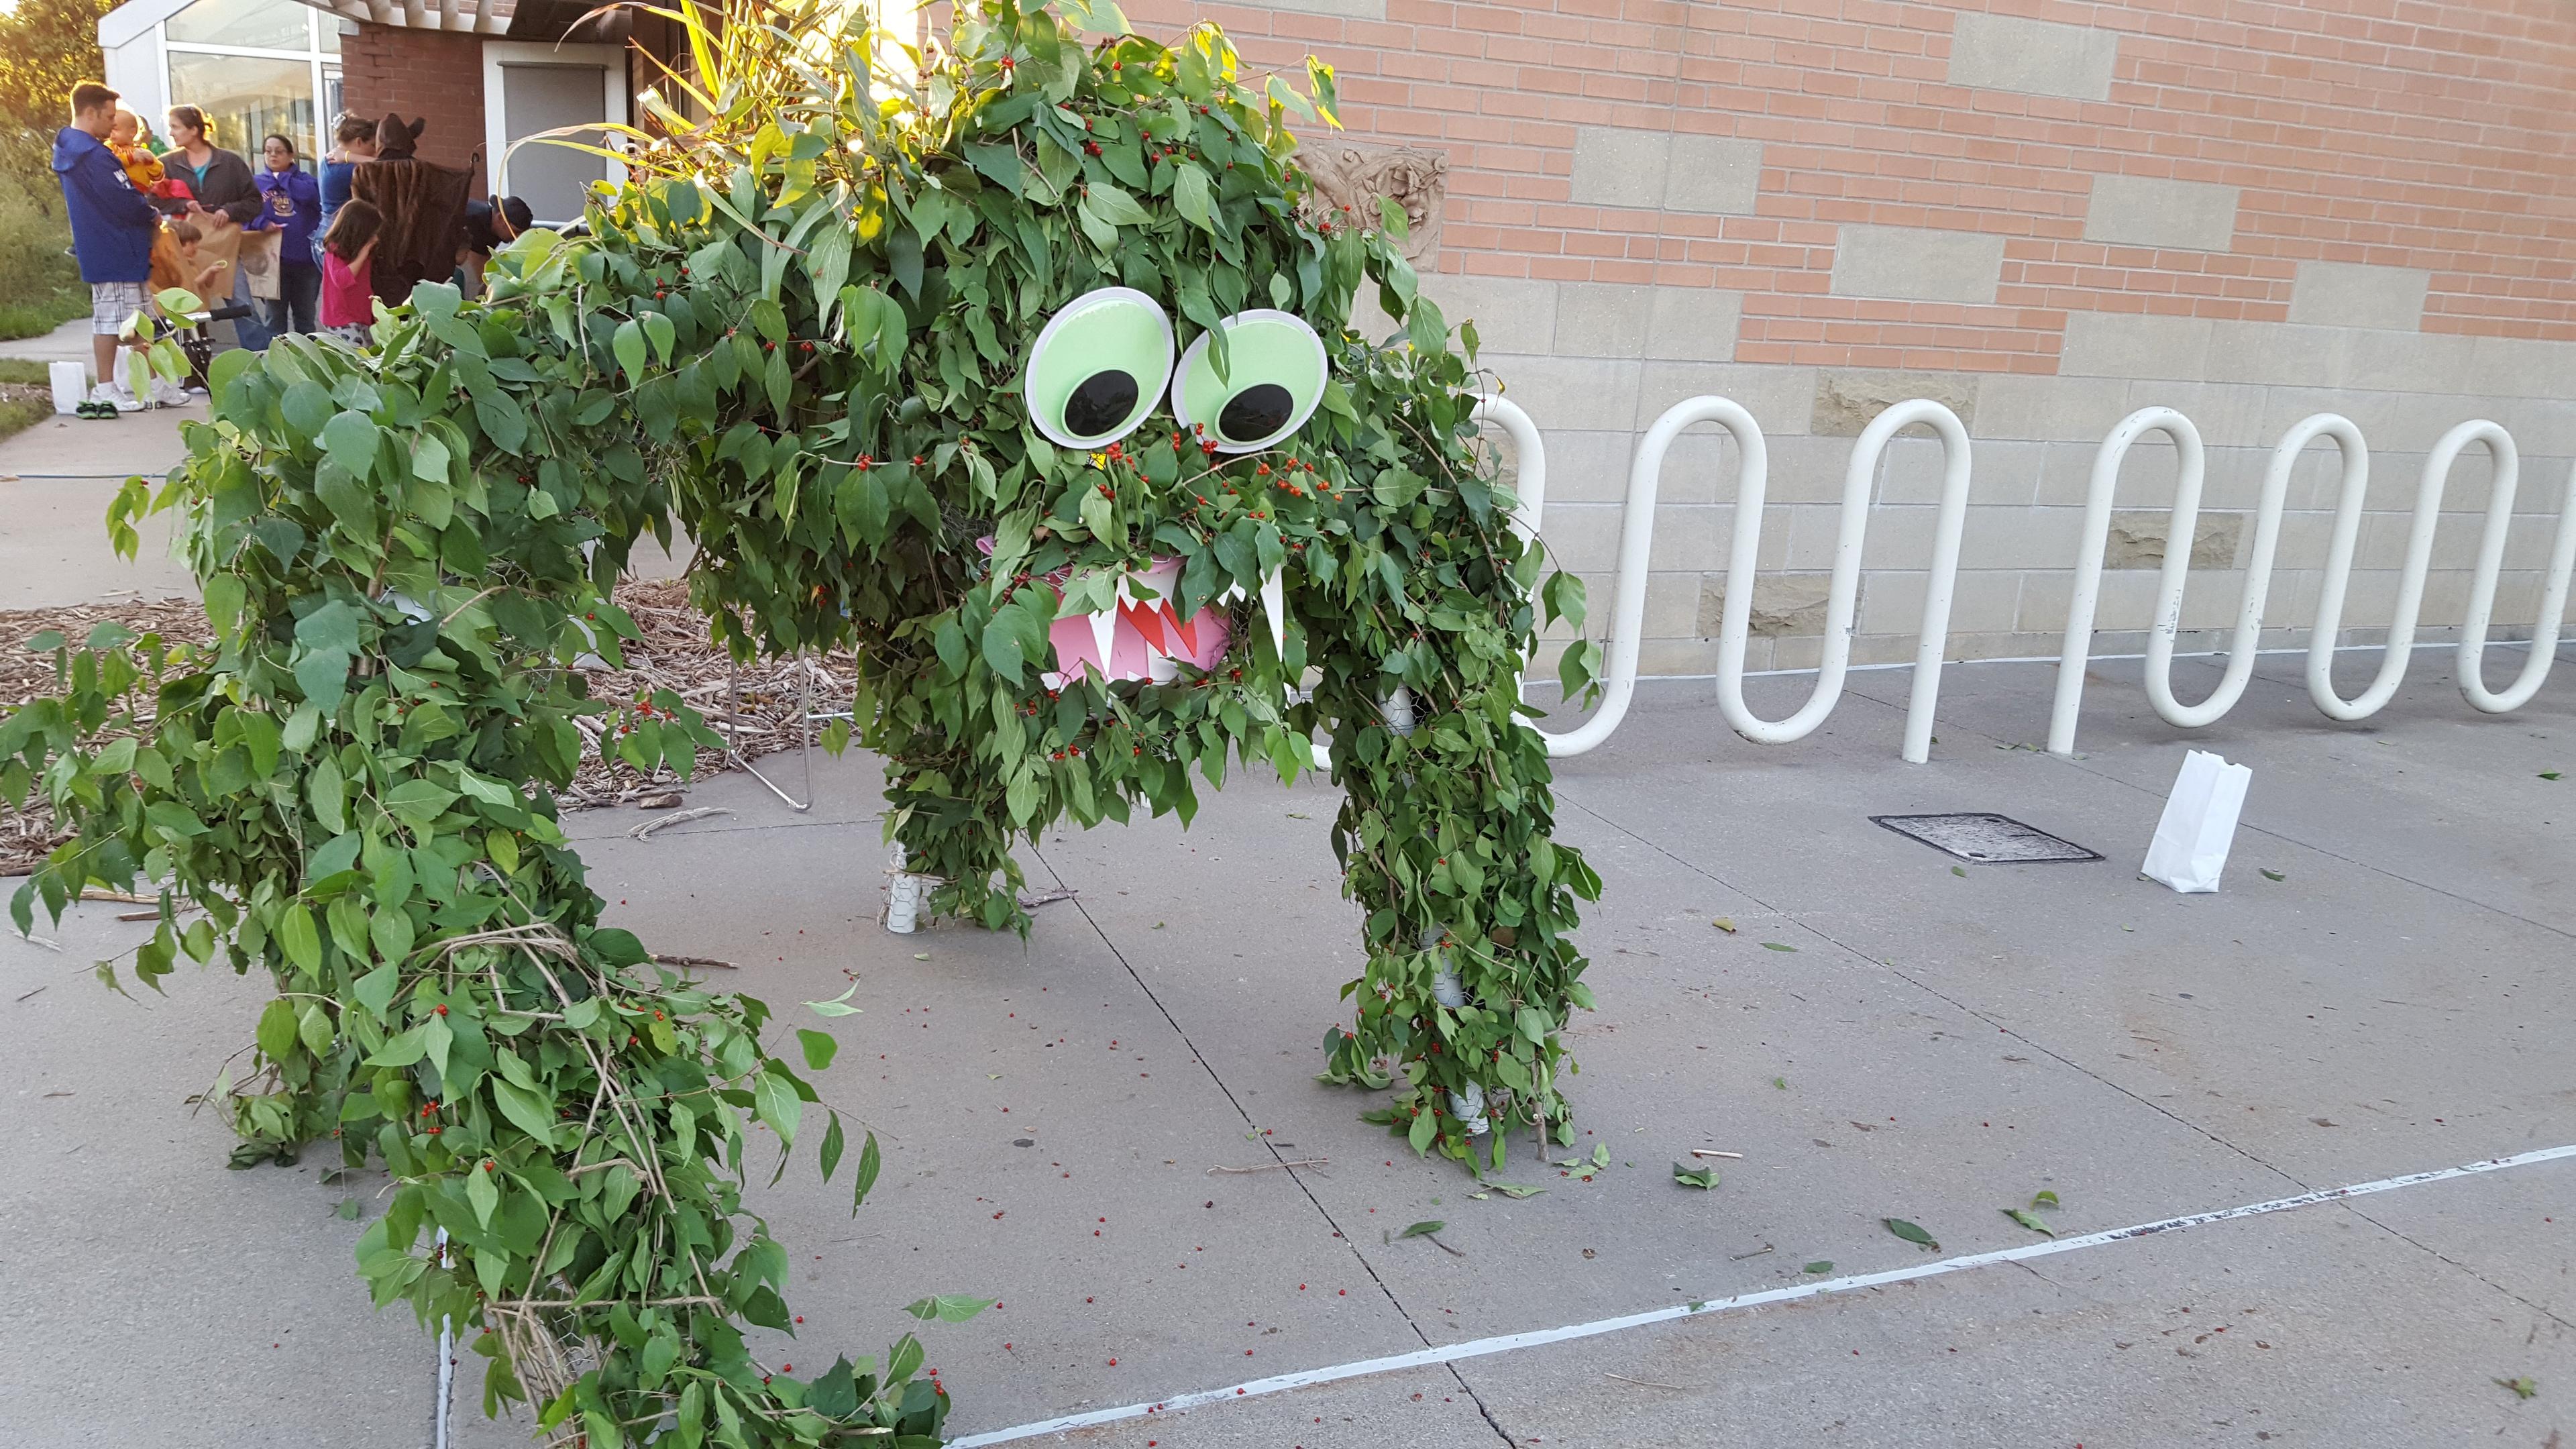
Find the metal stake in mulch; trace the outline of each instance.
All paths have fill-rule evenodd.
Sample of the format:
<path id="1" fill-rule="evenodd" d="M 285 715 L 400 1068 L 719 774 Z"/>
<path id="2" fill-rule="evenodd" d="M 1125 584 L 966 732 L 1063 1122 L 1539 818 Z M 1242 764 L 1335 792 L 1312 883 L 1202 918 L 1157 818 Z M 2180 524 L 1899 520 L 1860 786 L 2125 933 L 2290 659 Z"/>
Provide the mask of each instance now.
<path id="1" fill-rule="evenodd" d="M 1929 846 L 1959 860 L 1977 863 L 2082 863 L 2103 861 L 2101 854 L 2009 817 L 1987 811 L 1913 815 L 1884 815 L 1868 817 L 1873 823 Z"/>

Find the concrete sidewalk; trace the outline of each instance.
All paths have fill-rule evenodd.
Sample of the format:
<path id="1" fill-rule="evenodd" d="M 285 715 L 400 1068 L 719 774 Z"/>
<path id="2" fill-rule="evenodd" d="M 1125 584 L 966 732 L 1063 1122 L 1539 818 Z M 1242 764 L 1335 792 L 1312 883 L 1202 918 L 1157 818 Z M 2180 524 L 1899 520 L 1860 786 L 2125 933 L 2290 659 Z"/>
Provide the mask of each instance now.
<path id="1" fill-rule="evenodd" d="M 1559 837 L 1586 849 L 1608 887 L 1582 931 L 1601 1008 L 1572 1029 L 1583 1150 L 1607 1144 L 1613 1167 L 1589 1184 L 1533 1162 L 1523 1133 L 1501 1178 L 1548 1189 L 1515 1202 L 1354 1119 L 1368 1098 L 1314 1084 L 1321 1034 L 1359 960 L 1327 839 L 1335 792 L 1239 779 L 1183 834 L 1169 820 L 1052 838 L 1029 861 L 1033 880 L 1081 892 L 1041 911 L 1030 942 L 952 927 L 898 939 L 875 928 L 883 861 L 874 768 L 858 759 L 818 768 L 813 812 L 796 816 L 740 775 L 691 792 L 734 813 L 631 841 L 631 814 L 575 816 L 596 885 L 656 948 L 741 962 L 723 981 L 783 1008 L 859 986 L 825 1096 L 878 1131 L 885 1175 L 858 1218 L 802 1164 L 752 1202 L 796 1258 L 800 1339 L 760 1347 L 804 1374 L 914 1327 L 898 1305 L 940 1291 L 1002 1299 L 973 1324 L 922 1330 L 966 1434 L 1291 1372 L 2040 1241 L 2000 1212 L 2053 1190 L 2069 1236 L 2576 1142 L 2576 848 L 2576 752 L 2575 675 L 2510 717 L 2470 712 L 2427 651 L 2398 701 L 2365 726 L 2328 725 L 2305 704 L 2293 659 L 2269 660 L 2231 720 L 2188 736 L 2146 712 L 2132 665 L 2100 665 L 2075 762 L 2035 754 L 2051 676 L 2031 665 L 1953 666 L 1933 764 L 1897 761 L 1905 673 L 1864 673 L 1816 738 L 1765 749 L 1728 735 L 1700 686 L 1656 686 L 1608 746 L 1559 766 Z M 2576 1159 L 1873 1289 L 1298 1390 L 1036 1441 L 1128 1445 L 2108 1445 L 2557 1446 L 2576 1421 Z M 24 1306 L 0 1325 L 0 1443 L 422 1444 L 433 1356 L 407 1315 L 369 1315 L 346 1252 L 358 1231 L 308 1169 L 224 1172 L 225 1133 L 181 1105 L 246 1040 L 264 993 L 225 974 L 184 975 L 138 1004 L 101 992 L 86 965 L 144 930 L 93 904 L 64 921 L 59 950 L 0 939 L 1 1115 L 21 1168 L 0 1196 L 0 1269 Z M 2181 898 L 2133 874 L 2187 742 L 2253 765 L 2255 781 L 2222 894 Z M 1959 866 L 1868 815 L 1997 810 L 2102 852 L 2093 865 Z M 1669 1165 L 1702 1145 L 1741 1153 L 1712 1193 L 1675 1186 Z M 524 1426 L 484 1424 L 465 1357 L 458 1445 L 523 1443 Z M 1755 709 L 1785 715 L 1811 681 L 1754 680 Z M 1922 1224 L 1938 1252 L 1890 1236 L 1887 1217 Z M 2176 667 L 2186 699 L 2217 677 L 2195 660 Z M 1211 1174 L 1318 1156 L 1327 1168 Z M 1438 1218 L 1441 1245 L 1391 1234 Z"/>

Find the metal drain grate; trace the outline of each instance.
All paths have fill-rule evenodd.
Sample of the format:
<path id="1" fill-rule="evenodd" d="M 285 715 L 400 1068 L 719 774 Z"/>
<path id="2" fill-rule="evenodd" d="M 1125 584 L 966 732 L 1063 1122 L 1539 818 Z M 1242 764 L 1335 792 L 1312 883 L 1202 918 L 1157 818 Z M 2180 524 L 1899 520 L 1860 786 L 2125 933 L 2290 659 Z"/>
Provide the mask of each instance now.
<path id="1" fill-rule="evenodd" d="M 1962 860 L 1981 863 L 2076 863 L 2100 861 L 2103 855 L 2008 817 L 1993 813 L 1964 812 L 1939 814 L 1872 816 L 1872 822 Z"/>

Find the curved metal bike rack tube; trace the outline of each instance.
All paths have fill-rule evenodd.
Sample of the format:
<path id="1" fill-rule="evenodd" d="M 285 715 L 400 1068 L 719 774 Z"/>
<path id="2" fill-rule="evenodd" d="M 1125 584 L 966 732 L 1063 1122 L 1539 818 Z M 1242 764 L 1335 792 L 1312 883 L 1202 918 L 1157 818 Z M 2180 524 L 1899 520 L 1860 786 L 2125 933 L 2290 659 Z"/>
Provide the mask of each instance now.
<path id="1" fill-rule="evenodd" d="M 2572 573 L 2576 571 L 2576 465 L 2572 465 L 2568 486 L 2562 502 L 2543 597 L 2528 655 L 2515 681 L 2500 693 L 2486 688 L 2480 671 L 2518 482 L 2518 456 L 2510 434 L 2493 422 L 2479 420 L 2461 424 L 2443 437 L 2426 464 L 2429 473 L 2437 456 L 2446 472 L 2457 452 L 2472 441 L 2485 441 L 2495 462 L 2489 494 L 2488 510 L 2455 664 L 2462 695 L 2472 707 L 2486 713 L 2505 713 L 2520 707 L 2537 693 L 2553 664 Z"/>
<path id="2" fill-rule="evenodd" d="M 1655 421 L 1633 454 L 1626 497 L 1608 640 L 1605 694 L 1593 716 L 1573 730 L 1558 733 L 1540 730 L 1552 759 L 1579 755 L 1599 746 L 1622 722 L 1635 692 L 1655 509 L 1662 465 L 1674 440 L 1690 425 L 1715 421 L 1733 433 L 1741 453 L 1741 488 L 1757 509 L 1767 469 L 1767 453 L 1759 426 L 1743 407 L 1729 399 L 1705 395 L 1678 403 Z M 1524 491 L 1524 512 L 1534 529 L 1538 510 Z M 1515 435 L 1525 460 L 1538 455 Z"/>
<path id="3" fill-rule="evenodd" d="M 1971 448 L 1965 427 L 1949 408 L 1931 399 L 1913 399 L 1887 408 L 1861 433 L 1847 467 L 1819 678 L 1806 704 L 1783 721 L 1766 721 L 1753 714 L 1743 699 L 1744 662 L 1765 495 L 1764 471 L 1748 465 L 1739 488 L 1721 627 L 1718 696 L 1722 714 L 1737 733 L 1755 743 L 1786 743 L 1805 737 L 1824 721 L 1841 697 L 1847 672 L 1873 477 L 1888 443 L 1905 427 L 1921 423 L 1933 427 L 1944 447 L 1944 476 L 1901 757 L 1912 764 L 1928 760 L 1971 475 Z"/>
<path id="4" fill-rule="evenodd" d="M 2131 447 L 2148 432 L 2161 431 L 2174 440 L 2179 454 L 2175 504 L 2159 586 L 2158 625 L 2147 643 L 2147 685 L 2161 712 L 2172 703 L 2169 681 L 2173 636 L 2188 568 L 2189 548 L 2170 547 L 2177 529 L 2195 524 L 2205 469 L 2205 453 L 2198 431 L 2188 418 L 2172 408 L 2154 406 L 2138 410 L 2114 426 L 2097 451 L 2091 475 L 2087 506 L 2076 563 L 2070 611 L 2063 635 L 2059 670 L 2046 748 L 2050 754 L 2071 755 L 2099 597 L 2112 504 L 2121 465 Z"/>
<path id="5" fill-rule="evenodd" d="M 1500 396 L 1480 398 L 1470 416 L 1478 423 L 1493 422 L 1512 440 L 1515 457 L 1514 492 L 1519 502 L 1512 515 L 1513 528 L 1526 543 L 1536 538 L 1544 504 L 1546 481 L 1544 442 L 1533 420 L 1518 405 Z"/>

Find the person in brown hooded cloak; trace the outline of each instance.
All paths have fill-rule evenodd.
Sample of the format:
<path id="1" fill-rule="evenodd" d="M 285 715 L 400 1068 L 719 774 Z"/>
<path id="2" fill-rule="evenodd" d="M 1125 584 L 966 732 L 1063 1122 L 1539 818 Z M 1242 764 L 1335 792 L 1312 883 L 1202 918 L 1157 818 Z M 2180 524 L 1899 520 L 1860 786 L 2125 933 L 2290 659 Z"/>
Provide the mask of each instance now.
<path id="1" fill-rule="evenodd" d="M 384 219 L 373 259 L 373 289 L 390 307 L 403 304 L 419 281 L 448 279 L 454 273 L 463 212 L 473 181 L 473 169 L 444 166 L 417 158 L 416 149 L 426 118 L 406 123 L 390 112 L 378 126 L 376 157 L 355 167 L 351 194 L 374 205 Z"/>

